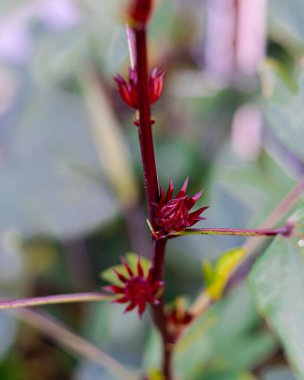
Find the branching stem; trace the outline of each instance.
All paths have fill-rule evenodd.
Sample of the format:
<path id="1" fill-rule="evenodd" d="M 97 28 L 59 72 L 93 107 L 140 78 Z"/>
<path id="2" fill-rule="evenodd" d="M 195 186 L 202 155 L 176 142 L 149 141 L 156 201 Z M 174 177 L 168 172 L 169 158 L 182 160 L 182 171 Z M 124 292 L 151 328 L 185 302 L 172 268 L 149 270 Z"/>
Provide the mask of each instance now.
<path id="1" fill-rule="evenodd" d="M 155 228 L 155 216 L 154 205 L 159 201 L 159 189 L 151 124 L 151 110 L 149 90 L 148 60 L 147 55 L 147 39 L 146 26 L 138 28 L 132 28 L 128 27 L 127 31 L 131 55 L 131 63 L 134 58 L 137 75 L 138 85 L 138 112 L 139 116 L 138 125 L 138 130 L 142 161 L 145 187 L 149 211 L 149 218 L 152 229 Z M 172 380 L 171 367 L 171 350 L 173 341 L 168 329 L 164 308 L 164 302 L 162 297 L 159 305 L 153 305 L 152 308 L 154 321 L 162 336 L 163 348 L 163 361 L 162 370 L 166 380 Z M 152 271 L 154 280 L 163 280 L 165 250 L 166 246 L 166 239 L 158 240 L 152 235 Z"/>

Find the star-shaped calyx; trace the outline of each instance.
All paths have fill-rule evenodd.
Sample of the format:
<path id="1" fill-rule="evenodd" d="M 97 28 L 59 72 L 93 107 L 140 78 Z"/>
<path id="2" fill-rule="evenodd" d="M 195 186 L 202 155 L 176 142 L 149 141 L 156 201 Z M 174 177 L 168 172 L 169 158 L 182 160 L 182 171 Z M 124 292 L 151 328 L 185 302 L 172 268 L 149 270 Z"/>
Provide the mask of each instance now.
<path id="1" fill-rule="evenodd" d="M 179 192 L 173 198 L 174 186 L 171 179 L 166 194 L 162 188 L 160 190 L 160 198 L 159 202 L 155 204 L 155 223 L 157 227 L 156 233 L 160 236 L 163 236 L 173 232 L 178 232 L 190 227 L 201 220 L 207 219 L 200 216 L 208 207 L 203 207 L 193 212 L 189 212 L 202 195 L 202 190 L 190 198 L 186 193 L 189 179 L 188 177 Z"/>
<path id="2" fill-rule="evenodd" d="M 142 265 L 139 256 L 136 267 L 136 270 L 133 270 L 127 261 L 123 257 L 121 260 L 125 270 L 123 273 L 113 268 L 113 270 L 120 284 L 121 285 L 113 285 L 105 287 L 106 290 L 118 296 L 113 302 L 116 303 L 128 303 L 127 307 L 125 308 L 125 312 L 130 311 L 137 307 L 139 316 L 141 317 L 149 303 L 155 305 L 160 303 L 158 298 L 161 294 L 164 283 L 161 281 L 153 281 L 151 267 L 146 275 Z"/>

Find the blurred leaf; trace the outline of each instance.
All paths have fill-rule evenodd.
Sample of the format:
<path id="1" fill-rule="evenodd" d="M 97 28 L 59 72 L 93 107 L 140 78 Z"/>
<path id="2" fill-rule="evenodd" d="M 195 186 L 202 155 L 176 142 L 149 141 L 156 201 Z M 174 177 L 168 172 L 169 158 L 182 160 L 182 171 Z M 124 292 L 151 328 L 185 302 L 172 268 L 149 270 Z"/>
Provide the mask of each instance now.
<path id="1" fill-rule="evenodd" d="M 130 153 L 120 126 L 118 124 L 110 102 L 106 93 L 106 89 L 99 83 L 100 78 L 94 69 L 86 69 L 88 70 L 79 77 L 90 120 L 90 130 L 98 152 L 103 170 L 107 178 L 119 200 L 122 208 L 127 209 L 132 208 L 134 204 L 138 204 L 139 195 L 137 185 L 130 160 Z"/>
<path id="2" fill-rule="evenodd" d="M 3 293 L 7 288 L 11 289 L 13 287 L 15 291 L 17 286 L 21 288 L 24 284 L 23 283 L 25 266 L 24 265 L 24 258 L 22 254 L 21 243 L 21 237 L 17 231 L 13 230 L 4 230 L 0 235 L 0 260 L 1 264 L 0 269 L 0 283 Z"/>
<path id="3" fill-rule="evenodd" d="M 298 40 L 298 42 L 303 42 L 304 36 L 304 27 L 303 23 L 304 15 L 304 4 L 302 0 L 290 0 L 286 2 L 278 0 L 270 0 L 270 13 L 272 23 L 275 24 L 275 29 L 278 33 L 286 38 L 287 37 L 283 35 L 286 33 L 294 39 Z"/>
<path id="4" fill-rule="evenodd" d="M 296 380 L 296 379 L 290 370 L 286 368 L 277 368 L 275 369 L 271 369 L 264 372 L 266 373 L 263 373 L 263 380 Z"/>
<path id="5" fill-rule="evenodd" d="M 109 76 L 118 71 L 122 62 L 128 53 L 126 36 L 123 28 L 118 28 L 116 23 L 112 25 L 111 34 L 103 28 L 102 33 L 97 29 L 92 31 L 90 27 L 84 23 L 68 30 L 55 33 L 49 33 L 40 39 L 37 50 L 37 56 L 34 62 L 34 75 L 43 83 L 48 83 L 61 82 L 74 77 L 77 73 L 81 72 L 88 63 L 98 60 L 103 68 L 103 74 Z"/>
<path id="6" fill-rule="evenodd" d="M 242 160 L 228 148 L 222 152 L 218 164 L 215 168 L 213 174 L 214 185 L 229 191 L 231 195 L 237 198 L 250 212 L 249 219 L 247 216 L 247 222 L 242 225 L 258 226 L 280 202 L 296 184 L 296 181 L 293 179 L 266 152 L 262 152 L 258 160 L 254 162 L 246 162 Z M 213 208 L 222 213 L 227 209 L 231 213 L 227 215 L 227 219 L 235 220 L 238 215 L 238 210 L 229 210 L 229 205 L 225 205 L 218 196 L 213 200 L 210 212 L 214 212 Z M 217 194 L 216 189 L 213 188 L 213 199 Z"/>
<path id="7" fill-rule="evenodd" d="M 227 374 L 223 379 L 230 379 L 229 373 L 238 373 L 251 368 L 276 349 L 276 343 L 273 337 L 267 331 L 254 331 L 254 328 L 257 324 L 257 316 L 254 309 L 253 303 L 247 288 L 243 286 L 239 288 L 226 298 L 214 305 L 211 309 L 192 324 L 181 339 L 177 344 L 174 360 L 177 372 L 182 379 L 193 380 L 197 380 L 202 379 L 202 374 L 208 371 L 223 371 Z M 237 377 L 231 377 L 232 380 Z"/>
<path id="8" fill-rule="evenodd" d="M 145 348 L 143 358 L 143 367 L 145 370 L 145 372 L 150 372 L 151 370 L 152 374 L 157 368 L 161 368 L 162 354 L 162 341 L 159 332 L 154 328 L 149 332 L 145 346 Z M 150 380 L 154 379 L 152 376 Z"/>
<path id="9" fill-rule="evenodd" d="M 0 22 L 1 20 L 1 19 L 10 15 L 17 10 L 23 6 L 23 8 L 25 3 L 28 3 L 26 4 L 30 5 L 32 1 L 30 0 L 2 0 L 0 6 Z"/>
<path id="10" fill-rule="evenodd" d="M 16 336 L 17 330 L 17 325 L 15 320 L 10 316 L 6 313 L 2 312 L 0 314 L 0 333 L 1 339 L 0 354 L 0 358 L 4 357 L 13 344 Z"/>
<path id="11" fill-rule="evenodd" d="M 81 363 L 76 370 L 76 372 L 73 378 L 76 380 L 116 380 L 116 378 L 115 378 L 109 374 L 100 366 L 89 361 L 82 361 Z"/>
<path id="12" fill-rule="evenodd" d="M 256 303 L 260 312 L 276 332 L 280 338 L 290 362 L 294 367 L 301 378 L 304 378 L 304 331 L 302 327 L 303 322 L 304 308 L 303 287 L 304 289 L 304 249 L 299 247 L 296 239 L 288 239 L 278 236 L 274 240 L 265 253 L 256 263 L 250 275 L 249 280 Z"/>
<path id="13" fill-rule="evenodd" d="M 0 206 L 1 210 L 0 227 L 11 227 L 19 229 L 24 235 L 43 234 L 52 235 L 62 238 L 70 237 L 84 233 L 113 217 L 117 211 L 117 204 L 113 196 L 105 185 L 100 183 L 102 177 L 97 155 L 86 124 L 86 113 L 82 106 L 79 98 L 54 89 L 36 89 L 31 93 L 32 87 L 26 89 L 28 93 L 24 108 L 15 112 L 12 119 L 8 119 L 9 127 L 5 129 L 10 137 L 8 145 L 4 147 L 6 155 L 0 163 Z M 80 166 L 84 167 L 90 176 L 78 172 L 75 168 Z"/>
<path id="14" fill-rule="evenodd" d="M 146 313 L 140 322 L 137 313 L 124 313 L 125 305 L 105 303 L 96 303 L 90 307 L 91 308 L 85 321 L 84 332 L 84 336 L 90 341 L 94 343 L 122 363 L 127 363 L 137 368 L 142 358 L 143 350 L 143 344 L 146 336 L 149 330 L 146 322 L 149 317 Z"/>
<path id="15" fill-rule="evenodd" d="M 174 184 L 180 181 L 182 184 L 186 176 L 189 175 L 191 179 L 191 174 L 194 174 L 197 169 L 199 158 L 198 152 L 194 146 L 183 138 L 174 138 L 170 137 L 170 139 L 157 140 L 156 145 L 156 155 L 160 164 L 158 169 L 158 173 L 161 185 L 166 189 L 170 178 L 174 180 Z M 191 185 L 191 180 L 190 181 L 190 187 Z"/>
<path id="16" fill-rule="evenodd" d="M 24 251 L 27 258 L 27 274 L 32 274 L 36 275 L 42 274 L 46 275 L 50 268 L 54 267 L 58 259 L 58 252 L 55 246 L 48 241 L 45 241 L 41 239 L 34 239 L 34 240 L 27 242 L 24 247 Z"/>
<path id="17" fill-rule="evenodd" d="M 125 1 L 119 0 L 104 1 L 94 0 L 80 0 L 81 5 L 86 11 L 83 26 L 88 38 L 87 42 L 90 48 L 90 51 L 95 61 L 99 62 L 103 69 L 103 72 L 111 75 L 117 71 L 122 62 L 128 56 L 128 47 L 124 29 L 123 10 Z"/>
<path id="18" fill-rule="evenodd" d="M 34 62 L 34 74 L 42 83 L 53 84 L 67 79 L 73 77 L 80 70 L 81 70 L 90 58 L 91 53 L 90 48 L 90 41 L 88 31 L 81 25 L 61 32 L 46 34 L 39 42 L 37 49 L 37 56 Z"/>
<path id="19" fill-rule="evenodd" d="M 303 109 L 304 95 L 304 72 L 302 71 L 297 78 L 297 91 L 293 93 L 290 87 L 286 85 L 286 81 L 283 82 L 279 73 L 275 65 L 269 64 L 264 66 L 262 73 L 262 78 L 265 97 L 265 114 L 266 118 L 273 130 L 284 146 L 286 146 L 293 152 L 303 161 L 304 159 L 303 146 L 302 142 L 304 141 L 304 113 Z"/>

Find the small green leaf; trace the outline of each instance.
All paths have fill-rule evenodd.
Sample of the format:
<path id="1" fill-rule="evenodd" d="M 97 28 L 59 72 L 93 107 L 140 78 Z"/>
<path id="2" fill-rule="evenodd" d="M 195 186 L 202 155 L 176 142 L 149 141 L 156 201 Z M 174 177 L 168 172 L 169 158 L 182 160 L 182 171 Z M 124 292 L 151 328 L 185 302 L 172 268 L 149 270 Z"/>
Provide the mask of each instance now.
<path id="1" fill-rule="evenodd" d="M 203 269 L 205 277 L 206 282 L 208 286 L 206 290 L 211 297 L 216 300 L 220 298 L 223 290 L 228 280 L 230 275 L 239 263 L 242 261 L 246 254 L 246 250 L 243 248 L 235 248 L 226 252 L 220 256 L 216 263 L 213 269 L 209 261 L 203 261 Z"/>
<path id="2" fill-rule="evenodd" d="M 162 374 L 160 370 L 156 369 L 153 369 L 149 371 L 148 376 L 148 380 L 165 380 L 165 378 L 163 374 Z"/>
<path id="3" fill-rule="evenodd" d="M 210 261 L 208 260 L 204 260 L 202 264 L 203 268 L 203 272 L 205 281 L 208 286 L 212 285 L 213 281 L 214 283 L 215 275 L 215 271 Z"/>

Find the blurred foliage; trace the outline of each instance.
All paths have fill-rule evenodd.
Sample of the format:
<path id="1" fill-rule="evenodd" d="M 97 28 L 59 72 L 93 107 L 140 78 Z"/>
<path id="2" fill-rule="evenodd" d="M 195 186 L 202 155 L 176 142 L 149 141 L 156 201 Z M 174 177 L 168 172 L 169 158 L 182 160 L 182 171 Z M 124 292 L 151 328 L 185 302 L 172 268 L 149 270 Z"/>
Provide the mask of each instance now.
<path id="1" fill-rule="evenodd" d="M 259 326 L 258 317 L 254 309 L 254 304 L 247 287 L 242 286 L 231 295 L 222 300 L 203 316 L 193 323 L 178 343 L 175 358 L 175 364 L 177 373 L 181 374 L 182 378 L 201 379 L 211 379 L 218 375 L 224 377 L 226 372 L 227 378 L 231 379 L 244 377 L 247 368 L 252 368 L 260 362 L 264 357 L 269 355 L 276 350 L 276 342 L 271 333 Z"/>
<path id="2" fill-rule="evenodd" d="M 265 316 L 271 326 L 281 338 L 286 352 L 300 379 L 304 376 L 303 351 L 301 335 L 303 332 L 301 325 L 304 308 L 301 286 L 304 282 L 304 266 L 303 247 L 299 244 L 299 239 L 284 239 L 281 237 L 276 237 L 264 254 L 257 262 L 254 269 L 251 273 L 249 280 L 260 312 Z M 298 208 L 303 208 L 303 201 L 298 204 Z M 302 217 L 297 222 L 303 224 L 303 210 Z"/>
<path id="3" fill-rule="evenodd" d="M 111 77 L 117 72 L 126 72 L 128 49 L 123 24 L 123 8 L 127 0 L 2 0 L 0 6 L 0 270 L 1 296 L 18 297 L 96 290 L 102 285 L 99 273 L 119 263 L 119 256 L 131 251 L 149 257 L 150 251 L 140 156 L 136 128 L 131 124 L 134 116 L 119 99 Z M 303 139 L 303 73 L 304 5 L 301 0 L 282 1 L 270 0 L 266 40 L 268 60 L 261 66 L 260 73 L 244 74 L 237 66 L 224 81 L 214 75 L 206 61 L 206 42 L 209 37 L 208 2 L 204 0 L 158 0 L 149 35 L 151 66 L 159 65 L 166 69 L 165 93 L 153 110 L 155 144 L 160 183 L 165 189 L 171 178 L 178 188 L 190 175 L 189 193 L 205 188 L 200 205 L 210 205 L 201 227 L 258 227 L 286 194 L 293 188 L 304 172 Z M 187 380 L 289 380 L 304 378 L 302 318 L 303 249 L 297 241 L 287 242 L 277 237 L 257 262 L 250 277 L 250 288 L 242 285 L 219 301 L 194 323 L 181 339 L 175 357 L 176 374 Z M 160 342 L 147 314 L 140 323 L 136 314 L 124 314 L 121 305 L 95 304 L 48 307 L 48 311 L 70 325 L 82 335 L 125 364 L 137 368 L 144 366 L 152 380 L 159 380 Z M 112 380 L 100 367 L 85 360 L 73 359 L 50 341 L 24 326 L 19 327 L 9 314 L 0 314 L 0 378 L 22 380 L 45 379 Z M 166 301 L 173 302 L 181 293 L 190 301 L 206 287 L 201 264 L 206 259 L 214 269 L 221 254 L 242 245 L 244 239 L 238 237 L 190 236 L 169 241 L 166 262 Z M 107 153 L 108 146 L 121 147 L 121 160 L 129 170 L 119 169 L 136 190 L 129 202 L 121 198 L 121 183 L 111 171 L 118 173 L 112 155 Z M 257 124 L 252 114 L 238 123 L 238 115 L 253 104 L 261 121 Z M 91 125 L 104 130 L 111 129 L 102 140 Z M 101 98 L 90 96 L 95 88 L 100 89 Z M 217 62 L 229 62 L 228 57 L 218 57 Z M 93 84 L 87 85 L 93 71 Z"/>

